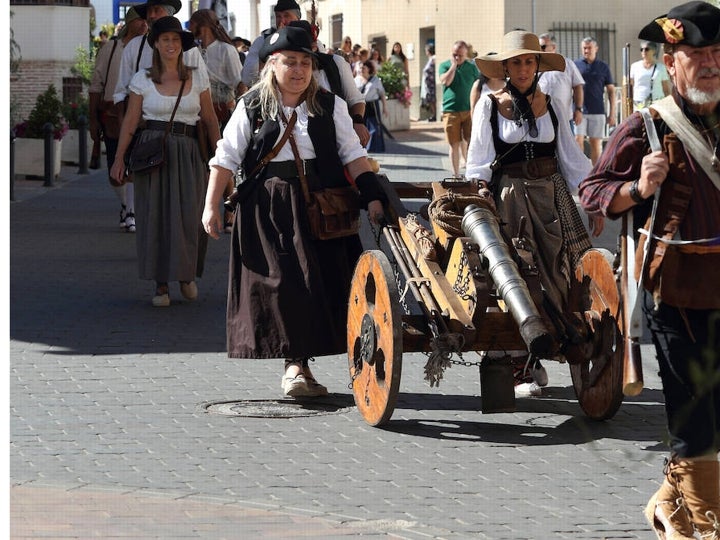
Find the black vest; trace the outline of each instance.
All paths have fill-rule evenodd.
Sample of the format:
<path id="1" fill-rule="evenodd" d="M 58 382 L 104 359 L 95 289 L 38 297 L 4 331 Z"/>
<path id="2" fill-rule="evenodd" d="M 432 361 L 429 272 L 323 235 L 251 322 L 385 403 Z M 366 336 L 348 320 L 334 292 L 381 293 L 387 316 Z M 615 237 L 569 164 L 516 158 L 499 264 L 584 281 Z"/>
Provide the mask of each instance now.
<path id="1" fill-rule="evenodd" d="M 339 69 L 334 59 L 334 55 L 325 53 L 317 53 L 320 70 L 325 71 L 330 87 L 330 91 L 345 100 L 345 94 L 343 88 Z"/>
<path id="2" fill-rule="evenodd" d="M 320 88 L 317 95 L 318 101 L 323 111 L 322 115 L 310 116 L 308 124 L 308 132 L 316 154 L 316 166 L 323 187 L 342 187 L 348 184 L 345 174 L 343 165 L 337 151 L 336 133 L 333 115 L 336 96 Z M 257 89 L 244 94 L 243 98 L 252 130 L 252 134 L 243 163 L 244 171 L 252 171 L 260 160 L 273 148 L 281 134 L 280 124 L 274 119 L 265 120 L 261 117 L 259 104 L 254 100 L 257 96 Z"/>
<path id="3" fill-rule="evenodd" d="M 492 130 L 493 140 L 498 158 L 497 159 L 500 166 L 508 165 L 525 161 L 535 158 L 556 156 L 556 147 L 558 120 L 551 105 L 549 96 L 547 96 L 547 106 L 554 129 L 555 134 L 552 142 L 548 143 L 543 143 L 532 141 L 523 141 L 520 143 L 511 144 L 504 141 L 499 137 L 498 112 L 498 105 L 497 98 L 491 94 L 490 98 L 492 102 L 491 115 L 490 121 Z"/>

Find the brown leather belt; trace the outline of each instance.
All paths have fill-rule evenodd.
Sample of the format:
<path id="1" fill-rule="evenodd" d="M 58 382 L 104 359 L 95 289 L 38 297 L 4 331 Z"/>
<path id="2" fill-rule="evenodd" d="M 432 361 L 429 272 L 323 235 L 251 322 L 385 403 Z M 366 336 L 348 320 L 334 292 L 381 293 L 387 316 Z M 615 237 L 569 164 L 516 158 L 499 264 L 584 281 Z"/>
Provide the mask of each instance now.
<path id="1" fill-rule="evenodd" d="M 189 137 L 196 138 L 197 134 L 197 130 L 195 125 L 186 124 L 181 122 L 173 122 L 173 124 L 170 133 L 177 135 L 183 135 Z M 151 120 L 145 120 L 145 129 L 164 131 L 170 122 Z"/>
<path id="2" fill-rule="evenodd" d="M 527 161 L 509 164 L 502 167 L 502 172 L 509 175 L 529 179 L 535 179 L 549 176 L 558 172 L 557 161 L 555 157 L 543 157 Z"/>

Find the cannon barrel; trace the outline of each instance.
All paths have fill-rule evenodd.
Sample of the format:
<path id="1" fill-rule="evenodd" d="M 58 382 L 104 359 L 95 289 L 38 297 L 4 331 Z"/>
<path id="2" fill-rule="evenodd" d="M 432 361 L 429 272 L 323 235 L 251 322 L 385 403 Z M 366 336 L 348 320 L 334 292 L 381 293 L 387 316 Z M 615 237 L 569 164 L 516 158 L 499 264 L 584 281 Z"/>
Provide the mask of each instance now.
<path id="1" fill-rule="evenodd" d="M 526 282 L 521 275 L 500 232 L 498 220 L 491 210 L 473 205 L 467 205 L 461 224 L 464 233 L 478 245 L 481 254 L 488 263 L 488 269 L 498 292 L 518 325 L 519 331 L 530 352 L 539 357 L 546 357 L 551 351 L 554 344 L 554 339 L 533 301 Z"/>

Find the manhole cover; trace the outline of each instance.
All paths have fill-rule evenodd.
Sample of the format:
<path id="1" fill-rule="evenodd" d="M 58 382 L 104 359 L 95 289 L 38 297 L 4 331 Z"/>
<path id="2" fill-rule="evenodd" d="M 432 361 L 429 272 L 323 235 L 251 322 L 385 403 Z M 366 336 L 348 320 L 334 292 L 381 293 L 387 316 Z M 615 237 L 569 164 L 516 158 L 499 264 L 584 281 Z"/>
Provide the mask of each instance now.
<path id="1" fill-rule="evenodd" d="M 209 402 L 201 405 L 202 409 L 208 413 L 231 416 L 267 418 L 289 418 L 336 414 L 344 413 L 354 406 L 354 402 L 339 396 L 320 399 L 294 400 L 248 400 Z"/>

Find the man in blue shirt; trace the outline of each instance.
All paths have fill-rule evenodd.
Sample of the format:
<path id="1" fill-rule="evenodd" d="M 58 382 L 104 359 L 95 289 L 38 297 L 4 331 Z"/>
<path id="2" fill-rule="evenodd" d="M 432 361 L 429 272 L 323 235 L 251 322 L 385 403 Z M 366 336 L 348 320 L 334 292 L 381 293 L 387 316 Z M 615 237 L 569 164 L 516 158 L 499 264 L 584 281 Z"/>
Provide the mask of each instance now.
<path id="1" fill-rule="evenodd" d="M 576 127 L 576 139 L 580 148 L 584 150 L 584 140 L 587 135 L 590 145 L 590 158 L 594 166 L 602 150 L 602 139 L 605 133 L 605 124 L 611 127 L 616 125 L 616 110 L 614 81 L 608 64 L 597 59 L 598 43 L 593 37 L 587 37 L 582 40 L 581 46 L 583 57 L 574 61 L 584 79 L 584 105 L 583 109 L 584 121 Z M 609 102 L 609 115 L 605 115 L 604 94 L 606 88 Z"/>

